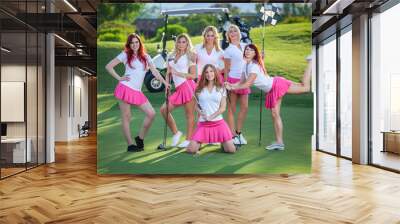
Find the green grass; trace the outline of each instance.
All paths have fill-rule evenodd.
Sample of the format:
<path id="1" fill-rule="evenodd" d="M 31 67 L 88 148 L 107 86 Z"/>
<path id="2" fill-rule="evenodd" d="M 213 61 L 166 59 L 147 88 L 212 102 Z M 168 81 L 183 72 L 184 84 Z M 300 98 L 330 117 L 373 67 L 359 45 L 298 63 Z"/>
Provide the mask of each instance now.
<path id="1" fill-rule="evenodd" d="M 157 111 L 156 118 L 145 141 L 146 147 L 145 151 L 138 153 L 132 153 L 126 152 L 126 144 L 122 134 L 120 112 L 116 103 L 110 107 L 108 102 L 115 100 L 111 94 L 101 96 L 98 102 L 99 106 L 98 123 L 98 174 L 204 174 L 210 173 L 215 174 L 236 174 L 253 173 L 257 174 L 274 173 L 306 173 L 310 172 L 311 157 L 310 153 L 312 128 L 312 94 L 298 95 L 287 95 L 283 101 L 282 110 L 282 115 L 284 122 L 284 136 L 286 147 L 286 151 L 268 151 L 264 149 L 265 145 L 270 143 L 274 138 L 272 125 L 269 111 L 263 110 L 262 139 L 261 147 L 258 146 L 258 133 L 259 109 L 258 105 L 259 101 L 258 94 L 254 94 L 250 99 L 248 117 L 243 131 L 249 143 L 233 155 L 221 153 L 217 146 L 208 146 L 202 150 L 200 156 L 192 156 L 176 148 L 166 151 L 157 151 L 156 148 L 162 141 L 164 123 L 158 110 L 163 100 L 162 94 L 148 94 L 150 100 Z M 136 108 L 132 110 L 133 118 L 131 125 L 133 136 L 137 132 L 145 116 Z M 173 112 L 179 128 L 185 130 L 185 125 L 183 109 L 179 108 Z M 168 143 L 171 136 L 169 131 L 168 136 Z"/>
<path id="2" fill-rule="evenodd" d="M 250 173 L 255 174 L 278 173 L 310 173 L 311 161 L 311 139 L 313 123 L 313 99 L 311 94 L 295 95 L 286 95 L 283 101 L 281 112 L 284 124 L 285 151 L 268 151 L 263 148 L 274 139 L 273 129 L 269 111 L 263 109 L 262 138 L 261 147 L 258 146 L 259 98 L 259 91 L 253 89 L 254 94 L 250 95 L 249 110 L 243 132 L 249 143 L 234 154 L 221 153 L 218 146 L 208 146 L 202 149 L 200 156 L 192 156 L 176 148 L 165 151 L 157 151 L 156 148 L 162 141 L 164 122 L 158 110 L 164 100 L 163 93 L 148 93 L 142 88 L 157 112 L 156 118 L 145 141 L 145 151 L 138 153 L 129 153 L 125 151 L 127 146 L 122 134 L 120 114 L 116 101 L 112 94 L 114 88 L 117 83 L 104 70 L 105 64 L 120 52 L 124 43 L 98 42 L 98 170 L 98 174 L 241 174 Z M 300 24 L 285 24 L 267 28 L 265 45 L 266 49 L 266 66 L 270 74 L 279 74 L 296 81 L 301 77 L 306 64 L 304 58 L 311 50 L 311 23 L 302 23 Z M 132 108 L 132 114 L 133 118 L 131 123 L 132 135 L 136 135 L 145 115 L 136 108 Z M 184 113 L 182 108 L 178 108 L 173 113 L 179 128 L 185 132 L 185 126 Z M 261 47 L 262 29 L 252 29 L 252 37 L 256 44 Z M 147 43 L 146 47 L 151 55 L 154 55 L 157 43 Z M 199 43 L 202 38 L 196 37 L 192 39 L 194 43 Z M 172 48 L 172 42 L 167 42 L 168 49 Z M 122 74 L 123 65 L 117 69 Z M 168 131 L 168 143 L 171 135 Z"/>

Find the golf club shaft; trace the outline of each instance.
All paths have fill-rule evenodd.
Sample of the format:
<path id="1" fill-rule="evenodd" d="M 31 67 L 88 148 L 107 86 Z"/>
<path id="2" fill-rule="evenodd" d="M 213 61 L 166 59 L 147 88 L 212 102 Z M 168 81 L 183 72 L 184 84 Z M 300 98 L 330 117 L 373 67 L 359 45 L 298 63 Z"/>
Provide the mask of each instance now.
<path id="1" fill-rule="evenodd" d="M 262 104 L 263 92 L 264 91 L 260 90 L 260 94 L 259 109 L 259 139 L 258 143 L 259 147 L 261 145 L 262 121 Z M 265 15 L 263 15 L 263 27 L 262 44 L 262 59 L 264 63 L 265 53 L 265 26 L 266 24 L 265 19 Z M 265 10 L 265 1 L 263 4 Z"/>
<path id="2" fill-rule="evenodd" d="M 163 141 L 164 147 L 166 147 L 166 143 L 167 129 L 169 118 L 169 92 L 170 90 L 168 86 L 166 86 L 167 90 L 166 91 L 166 113 L 167 111 L 166 116 L 164 130 L 164 137 Z M 168 85 L 170 83 L 169 80 L 169 74 L 167 73 L 167 81 Z"/>

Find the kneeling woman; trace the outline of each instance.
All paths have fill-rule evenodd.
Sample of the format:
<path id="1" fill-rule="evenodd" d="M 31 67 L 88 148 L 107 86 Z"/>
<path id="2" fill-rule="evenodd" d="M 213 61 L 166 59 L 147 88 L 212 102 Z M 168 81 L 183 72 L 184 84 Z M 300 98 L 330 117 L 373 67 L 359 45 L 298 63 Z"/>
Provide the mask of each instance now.
<path id="1" fill-rule="evenodd" d="M 224 120 L 222 115 L 226 108 L 226 91 L 220 83 L 217 78 L 218 73 L 216 67 L 210 64 L 206 64 L 202 72 L 201 78 L 196 89 L 196 95 L 198 99 L 198 105 L 196 108 L 200 115 L 198 124 L 196 129 L 187 148 L 187 152 L 192 153 L 197 153 L 200 147 L 201 143 L 222 143 L 225 152 L 233 153 L 236 151 L 234 146 L 230 129 Z"/>
<path id="2" fill-rule="evenodd" d="M 254 44 L 250 44 L 245 47 L 244 58 L 246 62 L 243 68 L 242 79 L 240 83 L 232 84 L 226 83 L 227 90 L 246 89 L 253 85 L 266 93 L 266 98 L 265 107 L 271 110 L 271 113 L 274 125 L 276 141 L 265 148 L 269 150 L 284 150 L 284 145 L 282 137 L 283 133 L 283 126 L 280 114 L 281 101 L 283 96 L 287 93 L 292 94 L 302 94 L 310 91 L 311 67 L 310 59 L 308 62 L 307 70 L 304 73 L 302 83 L 295 83 L 278 76 L 274 77 L 270 77 L 266 73 L 263 62 L 258 49 Z"/>

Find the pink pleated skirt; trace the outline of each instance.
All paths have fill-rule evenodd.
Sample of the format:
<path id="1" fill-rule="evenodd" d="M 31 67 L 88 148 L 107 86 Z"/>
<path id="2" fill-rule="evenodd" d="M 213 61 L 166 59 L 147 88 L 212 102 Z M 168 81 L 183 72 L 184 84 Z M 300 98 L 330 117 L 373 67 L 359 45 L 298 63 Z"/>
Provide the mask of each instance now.
<path id="1" fill-rule="evenodd" d="M 286 94 L 288 90 L 292 83 L 292 82 L 282 77 L 274 77 L 273 80 L 273 82 L 271 90 L 267 93 L 266 94 L 265 106 L 267 109 L 271 109 L 275 107 L 278 100 Z"/>
<path id="2" fill-rule="evenodd" d="M 240 95 L 247 95 L 251 93 L 250 87 L 245 89 L 231 90 L 230 92 Z M 228 76 L 227 81 L 228 83 L 232 83 L 232 84 L 240 82 L 240 79 L 229 77 Z"/>
<path id="3" fill-rule="evenodd" d="M 220 143 L 228 141 L 232 139 L 232 134 L 226 122 L 222 119 L 218 121 L 212 121 L 198 122 L 194 133 L 191 139 L 192 140 L 202 143 Z"/>
<path id="4" fill-rule="evenodd" d="M 177 106 L 185 104 L 191 101 L 193 97 L 195 91 L 196 85 L 194 81 L 192 80 L 186 80 L 185 82 L 178 86 L 173 94 L 168 98 L 170 104 Z"/>
<path id="5" fill-rule="evenodd" d="M 114 96 L 118 99 L 126 103 L 133 105 L 141 105 L 147 102 L 148 100 L 144 94 L 140 91 L 135 90 L 123 84 L 120 83 L 119 82 L 114 91 Z"/>

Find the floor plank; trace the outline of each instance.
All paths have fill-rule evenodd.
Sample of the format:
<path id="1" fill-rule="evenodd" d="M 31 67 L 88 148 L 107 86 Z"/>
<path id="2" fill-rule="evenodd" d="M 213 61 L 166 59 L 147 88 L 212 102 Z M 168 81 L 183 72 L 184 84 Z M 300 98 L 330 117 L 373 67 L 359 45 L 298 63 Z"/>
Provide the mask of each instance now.
<path id="1" fill-rule="evenodd" d="M 309 175 L 211 175 L 150 176 L 142 175 L 100 176 L 96 175 L 96 137 L 89 137 L 69 143 L 58 143 L 56 147 L 56 163 L 40 167 L 0 181 L 0 223 L 386 223 L 400 223 L 400 175 L 369 166 L 354 165 L 350 161 L 313 151 L 313 173 Z"/>

